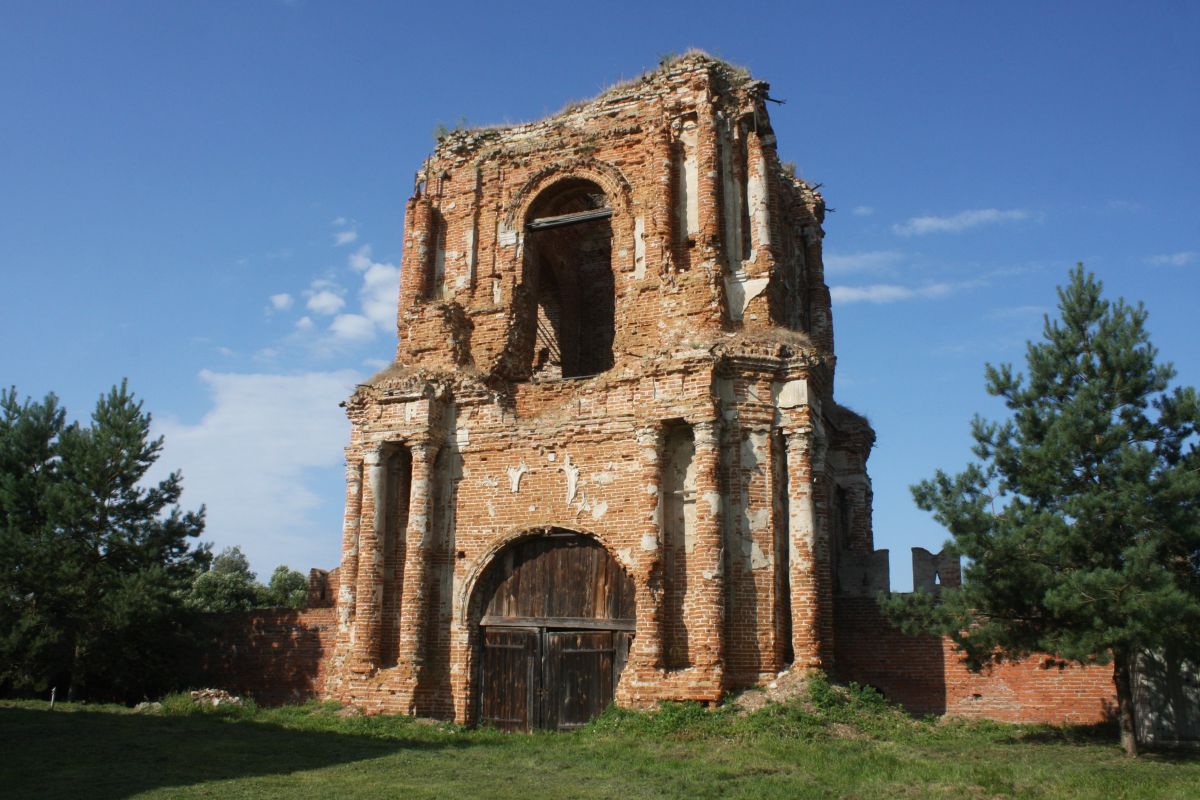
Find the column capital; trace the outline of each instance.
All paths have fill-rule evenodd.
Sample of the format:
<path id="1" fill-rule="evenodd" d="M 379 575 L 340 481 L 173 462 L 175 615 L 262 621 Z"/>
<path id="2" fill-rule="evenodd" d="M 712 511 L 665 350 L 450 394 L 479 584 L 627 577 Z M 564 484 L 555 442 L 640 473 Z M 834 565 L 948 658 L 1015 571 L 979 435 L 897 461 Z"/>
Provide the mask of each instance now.
<path id="1" fill-rule="evenodd" d="M 412 455 L 414 464 L 418 462 L 427 463 L 431 462 L 437 455 L 441 448 L 441 444 L 436 442 L 429 438 L 422 438 L 407 442 L 406 445 L 409 449 Z"/>
<path id="2" fill-rule="evenodd" d="M 693 431 L 694 442 L 698 448 L 702 444 L 708 446 L 716 446 L 720 432 L 720 423 L 716 420 L 707 419 L 691 423 Z"/>

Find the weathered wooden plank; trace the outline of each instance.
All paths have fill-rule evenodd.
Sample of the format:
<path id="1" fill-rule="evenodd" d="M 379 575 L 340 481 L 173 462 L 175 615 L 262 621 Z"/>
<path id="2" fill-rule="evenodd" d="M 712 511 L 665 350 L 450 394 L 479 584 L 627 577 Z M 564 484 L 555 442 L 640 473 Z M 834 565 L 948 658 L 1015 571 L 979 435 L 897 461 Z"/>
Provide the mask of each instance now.
<path id="1" fill-rule="evenodd" d="M 534 617 L 489 615 L 482 618 L 481 625 L 486 626 L 535 626 L 553 629 L 578 629 L 623 630 L 634 631 L 637 623 L 632 619 L 599 619 L 575 617 Z"/>
<path id="2" fill-rule="evenodd" d="M 540 231 L 598 220 L 611 218 L 614 209 L 606 207 L 570 213 L 543 217 L 529 221 L 526 225 L 528 231 Z"/>

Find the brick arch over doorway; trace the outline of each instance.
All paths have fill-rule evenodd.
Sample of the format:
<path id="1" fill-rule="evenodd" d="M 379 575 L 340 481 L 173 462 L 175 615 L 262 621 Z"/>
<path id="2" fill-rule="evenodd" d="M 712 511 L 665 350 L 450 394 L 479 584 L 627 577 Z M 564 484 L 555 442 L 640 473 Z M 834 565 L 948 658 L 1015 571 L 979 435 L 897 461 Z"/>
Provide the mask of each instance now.
<path id="1" fill-rule="evenodd" d="M 475 718 L 481 723 L 508 730 L 551 729 L 568 730 L 587 723 L 611 702 L 632 641 L 635 622 L 634 580 L 595 538 L 571 531 L 551 527 L 546 533 L 517 540 L 500 551 L 482 574 L 471 601 L 478 630 L 475 651 Z"/>

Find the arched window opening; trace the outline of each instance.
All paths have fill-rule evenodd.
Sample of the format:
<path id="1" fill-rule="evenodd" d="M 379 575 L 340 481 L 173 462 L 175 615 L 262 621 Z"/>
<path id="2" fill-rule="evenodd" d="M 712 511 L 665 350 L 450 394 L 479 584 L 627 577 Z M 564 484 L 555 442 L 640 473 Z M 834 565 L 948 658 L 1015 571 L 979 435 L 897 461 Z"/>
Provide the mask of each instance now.
<path id="1" fill-rule="evenodd" d="M 605 372 L 613 366 L 613 342 L 615 335 L 615 284 L 611 261 L 612 246 L 611 209 L 601 187 L 584 179 L 566 179 L 548 188 L 531 207 L 526 225 L 526 280 L 530 282 L 535 303 L 532 373 L 535 380 L 583 377 Z"/>

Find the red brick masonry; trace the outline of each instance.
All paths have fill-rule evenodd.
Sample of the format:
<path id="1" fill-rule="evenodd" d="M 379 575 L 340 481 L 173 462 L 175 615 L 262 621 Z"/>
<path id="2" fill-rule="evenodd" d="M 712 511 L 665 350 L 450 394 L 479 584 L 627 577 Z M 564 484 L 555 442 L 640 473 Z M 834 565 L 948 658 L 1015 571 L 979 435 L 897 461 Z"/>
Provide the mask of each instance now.
<path id="1" fill-rule="evenodd" d="M 211 655 L 207 668 L 207 682 L 242 696 L 248 696 L 264 706 L 300 702 L 318 696 L 324 683 L 324 667 L 336 636 L 334 608 L 315 608 L 302 611 L 287 609 L 270 609 L 222 616 L 225 630 L 218 650 Z"/>
<path id="2" fill-rule="evenodd" d="M 1024 723 L 1089 724 L 1106 720 L 1115 701 L 1111 666 L 1060 667 L 1051 658 L 1037 658 L 996 668 L 989 673 L 973 674 L 963 665 L 949 640 L 906 636 L 885 622 L 872 598 L 839 598 L 836 609 L 836 674 L 839 679 L 871 685 L 915 714 L 944 714 Z M 319 696 L 324 676 L 323 665 L 334 644 L 336 629 L 333 608 L 320 608 L 303 611 L 269 610 L 226 616 L 227 630 L 222 647 L 210 665 L 209 678 L 214 684 L 267 705 L 298 702 Z"/>
<path id="3" fill-rule="evenodd" d="M 1116 704 L 1111 666 L 1059 666 L 1057 661 L 1043 656 L 1000 666 L 987 673 L 975 674 L 968 671 L 948 639 L 906 636 L 888 624 L 872 598 L 839 598 L 835 612 L 837 636 L 835 642 L 836 672 L 840 679 L 871 685 L 915 714 L 943 714 L 1021 723 L 1088 724 L 1105 721 Z"/>

